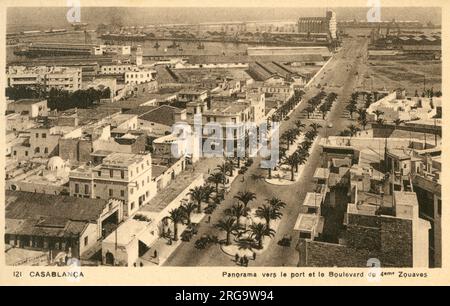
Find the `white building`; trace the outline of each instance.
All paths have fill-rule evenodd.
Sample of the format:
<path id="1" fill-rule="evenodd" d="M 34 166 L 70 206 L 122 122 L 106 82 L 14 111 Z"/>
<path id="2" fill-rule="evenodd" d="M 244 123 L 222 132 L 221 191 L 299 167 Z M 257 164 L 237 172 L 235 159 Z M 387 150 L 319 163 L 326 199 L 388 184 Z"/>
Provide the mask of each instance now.
<path id="1" fill-rule="evenodd" d="M 39 66 L 35 67 L 15 66 L 9 66 L 7 74 L 7 83 L 9 87 L 22 86 L 39 86 L 48 91 L 53 88 L 64 90 L 72 92 L 82 88 L 82 72 L 81 68 L 55 67 Z"/>
<path id="2" fill-rule="evenodd" d="M 145 69 L 141 69 L 137 67 L 132 67 L 134 68 L 130 71 L 125 72 L 125 83 L 128 84 L 141 84 L 150 82 L 154 80 L 156 76 L 156 72 L 155 70 Z"/>
<path id="3" fill-rule="evenodd" d="M 152 171 L 151 154 L 116 153 L 112 153 L 104 158 L 100 165 L 93 167 L 79 167 L 70 173 L 69 187 L 71 196 L 88 197 L 93 198 L 108 199 L 112 198 L 121 200 L 124 205 L 124 216 L 130 216 L 151 199 L 156 193 L 156 186 L 152 180 Z"/>
<path id="4" fill-rule="evenodd" d="M 101 45 L 94 47 L 94 54 L 97 55 L 109 54 L 126 55 L 130 55 L 131 53 L 131 46 L 115 45 Z"/>
<path id="5" fill-rule="evenodd" d="M 436 105 L 440 104 L 441 98 L 413 97 L 407 97 L 404 91 L 395 91 L 394 92 L 371 104 L 367 110 L 368 114 L 372 116 L 375 121 L 377 119 L 374 112 L 378 110 L 384 113 L 380 116 L 387 122 L 392 122 L 398 119 L 403 121 L 418 120 L 426 120 L 434 118 L 437 114 L 437 109 Z"/>
<path id="6" fill-rule="evenodd" d="M 115 65 L 107 65 L 101 66 L 100 73 L 100 74 L 105 75 L 122 75 L 129 71 L 132 71 L 134 66 L 130 64 L 117 64 Z"/>

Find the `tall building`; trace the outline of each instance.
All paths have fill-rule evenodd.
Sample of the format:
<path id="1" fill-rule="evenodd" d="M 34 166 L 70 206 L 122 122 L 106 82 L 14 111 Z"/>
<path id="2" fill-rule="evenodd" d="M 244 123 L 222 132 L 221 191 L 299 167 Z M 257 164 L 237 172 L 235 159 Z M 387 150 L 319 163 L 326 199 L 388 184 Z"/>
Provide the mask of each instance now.
<path id="1" fill-rule="evenodd" d="M 81 68 L 55 67 L 38 66 L 34 67 L 16 66 L 10 66 L 7 73 L 7 83 L 9 87 L 22 86 L 26 86 L 39 87 L 47 91 L 53 88 L 64 90 L 71 92 L 78 90 L 82 88 L 82 72 Z"/>
<path id="2" fill-rule="evenodd" d="M 298 33 L 306 33 L 314 36 L 314 34 L 320 34 L 327 33 L 332 40 L 338 38 L 336 34 L 337 30 L 336 13 L 330 10 L 328 10 L 325 17 L 303 17 L 299 18 L 298 23 Z"/>

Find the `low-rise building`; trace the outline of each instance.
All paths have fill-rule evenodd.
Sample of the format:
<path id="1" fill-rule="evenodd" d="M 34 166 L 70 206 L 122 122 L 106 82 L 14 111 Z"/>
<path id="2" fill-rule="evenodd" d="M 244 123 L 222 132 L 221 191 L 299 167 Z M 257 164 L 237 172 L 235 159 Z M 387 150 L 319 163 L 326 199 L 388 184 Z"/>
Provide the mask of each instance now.
<path id="1" fill-rule="evenodd" d="M 26 130 L 27 137 L 20 137 L 24 140 L 19 144 L 12 147 L 12 152 L 11 157 L 20 161 L 30 159 L 34 157 L 39 157 L 48 158 L 59 154 L 59 148 L 58 144 L 60 139 L 64 137 L 72 137 L 81 136 L 81 129 L 79 128 L 68 126 L 39 126 Z"/>
<path id="2" fill-rule="evenodd" d="M 6 191 L 5 221 L 5 244 L 14 247 L 6 252 L 6 258 L 10 257 L 10 265 L 36 265 L 35 251 L 41 251 L 41 256 L 44 260 L 37 259 L 44 264 L 52 264 L 59 258 L 79 258 L 86 252 L 93 248 L 118 224 L 122 221 L 122 206 L 118 200 L 86 199 L 55 195 L 51 195 L 14 191 Z M 8 256 L 9 252 L 13 253 L 15 249 L 21 249 L 23 253 L 29 251 L 32 256 L 25 256 L 18 262 L 14 256 Z"/>
<path id="3" fill-rule="evenodd" d="M 133 84 L 131 85 L 147 83 L 152 81 L 155 80 L 156 76 L 156 71 L 154 70 L 135 67 L 133 67 L 130 71 L 126 71 L 125 74 L 125 83 L 128 84 Z"/>
<path id="4" fill-rule="evenodd" d="M 43 99 L 21 99 L 23 100 L 12 101 L 7 104 L 7 112 L 11 112 L 16 113 L 27 116 L 30 118 L 35 118 L 40 116 L 44 117 L 48 115 L 47 100 Z"/>

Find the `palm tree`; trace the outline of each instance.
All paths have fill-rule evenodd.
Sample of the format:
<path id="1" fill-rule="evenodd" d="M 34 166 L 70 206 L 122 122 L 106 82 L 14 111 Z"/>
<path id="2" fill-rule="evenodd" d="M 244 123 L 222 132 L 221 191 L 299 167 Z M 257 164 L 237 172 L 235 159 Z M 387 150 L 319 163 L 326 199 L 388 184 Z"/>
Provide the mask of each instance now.
<path id="1" fill-rule="evenodd" d="M 362 117 L 358 118 L 359 125 L 360 124 L 363 128 L 364 131 L 365 129 L 365 128 L 367 125 L 369 123 L 367 118 L 365 117 Z"/>
<path id="2" fill-rule="evenodd" d="M 295 154 L 293 154 L 285 159 L 283 163 L 291 167 L 291 181 L 294 181 L 294 170 L 296 166 L 298 163 L 298 158 L 297 154 L 293 153 Z"/>
<path id="3" fill-rule="evenodd" d="M 294 129 L 290 129 L 284 133 L 282 137 L 286 141 L 287 145 L 287 150 L 289 150 L 290 146 L 290 144 L 294 144 L 293 143 L 297 137 L 297 133 Z"/>
<path id="4" fill-rule="evenodd" d="M 233 197 L 240 201 L 247 207 L 248 203 L 256 199 L 256 194 L 252 192 L 248 191 L 240 191 Z"/>
<path id="5" fill-rule="evenodd" d="M 324 104 L 320 105 L 319 110 L 320 110 L 322 114 L 322 118 L 324 121 L 327 112 L 329 111 L 329 105 L 326 103 L 322 103 Z"/>
<path id="6" fill-rule="evenodd" d="M 231 233 L 236 232 L 238 229 L 237 224 L 234 222 L 236 221 L 234 217 L 229 217 L 224 220 L 220 220 L 215 226 L 219 229 L 225 232 L 226 232 L 226 245 L 229 245 L 230 243 L 230 237 Z"/>
<path id="7" fill-rule="evenodd" d="M 230 174 L 230 176 L 233 176 L 234 168 L 235 168 L 233 160 L 229 158 L 227 158 L 225 162 L 226 167 Z"/>
<path id="8" fill-rule="evenodd" d="M 231 208 L 226 210 L 226 214 L 236 218 L 238 228 L 240 228 L 240 217 L 245 216 L 243 217 L 247 216 L 247 215 L 250 210 L 251 209 L 247 207 L 241 203 L 234 203 Z"/>
<path id="9" fill-rule="evenodd" d="M 197 213 L 201 213 L 201 204 L 205 197 L 205 191 L 204 187 L 200 186 L 198 186 L 191 189 L 190 190 L 188 194 L 189 195 L 190 195 L 193 200 L 197 202 Z"/>
<path id="10" fill-rule="evenodd" d="M 383 118 L 379 118 L 376 120 L 377 124 L 382 125 L 383 125 L 385 121 Z"/>
<path id="11" fill-rule="evenodd" d="M 362 108 L 361 108 L 357 110 L 359 116 L 358 121 L 365 131 L 365 129 L 366 125 L 368 124 L 367 115 L 366 109 Z"/>
<path id="12" fill-rule="evenodd" d="M 380 119 L 380 115 L 381 117 L 384 113 L 384 112 L 377 109 L 378 110 L 373 111 L 373 112 L 376 116 L 377 120 Z"/>
<path id="13" fill-rule="evenodd" d="M 310 119 L 310 114 L 314 112 L 315 108 L 313 105 L 309 104 L 305 109 L 307 113 L 307 118 Z"/>
<path id="14" fill-rule="evenodd" d="M 353 113 L 357 111 L 357 107 L 356 104 L 352 103 L 348 104 L 346 107 L 346 109 L 349 113 L 352 120 L 353 118 Z"/>
<path id="15" fill-rule="evenodd" d="M 276 197 L 274 197 L 266 199 L 266 202 L 271 206 L 277 209 L 281 209 L 285 207 L 286 205 L 286 203 L 281 200 L 280 199 Z"/>
<path id="16" fill-rule="evenodd" d="M 299 129 L 301 129 L 305 127 L 306 125 L 299 120 L 296 120 L 295 122 L 295 126 Z"/>
<path id="17" fill-rule="evenodd" d="M 365 108 L 361 108 L 357 110 L 357 112 L 359 116 L 359 118 L 366 118 L 367 114 L 366 110 Z"/>
<path id="18" fill-rule="evenodd" d="M 394 123 L 396 128 L 401 124 L 403 123 L 403 120 L 402 120 L 398 118 L 394 120 L 393 123 Z"/>
<path id="19" fill-rule="evenodd" d="M 249 226 L 249 228 L 251 233 L 251 237 L 258 241 L 258 248 L 261 249 L 263 248 L 263 241 L 262 241 L 265 236 L 273 237 L 275 235 L 275 231 L 272 229 L 268 228 L 266 224 L 259 223 L 255 223 Z"/>
<path id="20" fill-rule="evenodd" d="M 306 163 L 308 157 L 310 153 L 302 151 L 298 151 L 296 152 L 298 157 L 298 162 L 296 166 L 296 172 L 298 172 L 298 169 L 299 165 L 304 165 L 302 164 Z"/>
<path id="21" fill-rule="evenodd" d="M 174 236 L 173 240 L 176 241 L 178 240 L 178 224 L 182 222 L 185 218 L 185 214 L 182 208 L 180 207 L 173 209 L 169 212 L 169 219 L 173 222 L 174 228 Z"/>
<path id="22" fill-rule="evenodd" d="M 185 215 L 185 217 L 189 225 L 191 224 L 191 217 L 192 211 L 193 213 L 197 206 L 196 204 L 192 202 L 189 202 L 182 205 L 181 208 Z"/>
<path id="23" fill-rule="evenodd" d="M 203 202 L 204 200 L 207 204 L 211 198 L 211 194 L 215 191 L 215 188 L 211 186 L 207 185 L 208 186 L 203 186 L 204 194 Z"/>
<path id="24" fill-rule="evenodd" d="M 215 184 L 216 193 L 218 193 L 218 187 L 220 183 L 224 183 L 225 179 L 225 175 L 221 172 L 214 172 L 208 177 L 208 181 L 214 184 Z"/>
<path id="25" fill-rule="evenodd" d="M 355 136 L 358 131 L 359 133 L 360 129 L 358 127 L 352 124 L 348 126 L 348 127 L 350 134 L 351 137 Z"/>
<path id="26" fill-rule="evenodd" d="M 312 130 L 308 130 L 305 134 L 305 140 L 306 140 L 312 143 L 312 142 L 316 137 L 318 133 L 317 131 L 310 129 Z"/>
<path id="27" fill-rule="evenodd" d="M 220 172 L 225 176 L 229 168 L 224 162 L 223 164 L 217 165 L 216 170 L 220 170 L 218 171 Z M 225 179 L 224 182 L 225 184 Z"/>
<path id="28" fill-rule="evenodd" d="M 315 123 L 310 124 L 310 128 L 314 131 L 317 132 L 319 128 L 320 129 L 322 126 L 320 124 L 313 122 Z"/>
<path id="29" fill-rule="evenodd" d="M 371 104 L 373 100 L 372 99 L 372 95 L 370 94 L 368 94 L 366 98 L 366 100 L 365 105 L 367 109 Z"/>
<path id="30" fill-rule="evenodd" d="M 279 219 L 281 218 L 283 214 L 277 209 L 272 206 L 268 205 L 264 205 L 259 207 L 258 207 L 255 213 L 256 216 L 265 220 L 268 229 L 270 229 L 270 220 L 274 220 Z"/>

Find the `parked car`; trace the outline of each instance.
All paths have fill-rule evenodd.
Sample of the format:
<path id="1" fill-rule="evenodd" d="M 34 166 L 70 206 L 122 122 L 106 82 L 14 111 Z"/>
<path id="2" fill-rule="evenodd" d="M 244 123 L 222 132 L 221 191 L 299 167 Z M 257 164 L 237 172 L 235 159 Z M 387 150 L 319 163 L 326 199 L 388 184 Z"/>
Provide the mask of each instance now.
<path id="1" fill-rule="evenodd" d="M 187 242 L 191 240 L 189 239 L 191 239 L 193 235 L 192 231 L 191 231 L 187 229 L 181 234 L 181 240 Z"/>
<path id="2" fill-rule="evenodd" d="M 292 238 L 292 236 L 288 235 L 284 235 L 282 239 L 277 243 L 282 246 L 289 247 L 291 246 Z"/>

